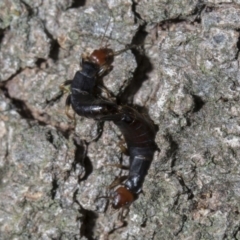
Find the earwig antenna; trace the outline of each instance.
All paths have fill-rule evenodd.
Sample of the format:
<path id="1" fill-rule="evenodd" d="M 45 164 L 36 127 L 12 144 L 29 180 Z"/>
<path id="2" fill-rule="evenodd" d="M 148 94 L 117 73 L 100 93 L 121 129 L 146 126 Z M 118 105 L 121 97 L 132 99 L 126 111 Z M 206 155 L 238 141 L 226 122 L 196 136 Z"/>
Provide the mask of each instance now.
<path id="1" fill-rule="evenodd" d="M 109 196 L 101 196 L 99 197 L 98 197 L 94 200 L 97 200 L 103 198 L 107 199 L 111 199 L 111 197 Z"/>
<path id="2" fill-rule="evenodd" d="M 107 30 L 110 24 L 111 18 L 109 18 L 109 20 L 107 24 L 103 35 L 101 41 L 100 48 L 104 47 L 102 45 L 104 38 L 106 35 Z M 106 43 L 106 45 L 107 45 L 107 44 Z"/>
<path id="3" fill-rule="evenodd" d="M 118 51 L 116 51 L 112 54 L 115 56 L 119 55 L 126 51 L 130 49 L 137 48 L 138 46 L 130 44 L 128 46 L 127 44 L 125 48 Z"/>
<path id="4" fill-rule="evenodd" d="M 118 51 L 116 51 L 114 52 L 114 56 L 120 55 L 122 53 L 132 48 L 131 46 L 125 46 L 127 47 Z"/>

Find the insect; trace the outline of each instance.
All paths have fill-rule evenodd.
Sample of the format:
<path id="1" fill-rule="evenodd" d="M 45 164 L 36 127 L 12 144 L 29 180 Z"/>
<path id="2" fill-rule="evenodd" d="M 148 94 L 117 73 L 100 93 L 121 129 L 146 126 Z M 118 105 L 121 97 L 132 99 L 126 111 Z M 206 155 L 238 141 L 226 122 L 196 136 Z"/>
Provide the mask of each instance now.
<path id="1" fill-rule="evenodd" d="M 110 101 L 105 101 L 100 97 L 96 97 L 94 93 L 95 86 L 97 85 L 97 80 L 112 69 L 112 64 L 114 60 L 114 56 L 116 56 L 122 53 L 135 46 L 128 45 L 124 49 L 114 52 L 111 48 L 103 47 L 94 50 L 91 54 L 87 54 L 82 56 L 82 71 L 77 71 L 71 83 L 71 87 L 70 94 L 66 100 L 66 106 L 65 110 L 66 114 L 69 118 L 73 118 L 68 112 L 71 105 L 73 109 L 78 115 L 99 120 L 103 116 L 110 113 L 115 114 L 118 108 L 116 104 Z M 102 87 L 100 87 L 104 90 L 109 94 L 108 90 Z M 64 89 L 63 85 L 62 87 L 63 91 Z"/>
<path id="2" fill-rule="evenodd" d="M 118 106 L 114 103 L 95 96 L 93 91 L 96 84 L 97 79 L 101 76 L 107 72 L 112 68 L 112 64 L 115 56 L 127 50 L 128 48 L 115 52 L 109 48 L 102 48 L 94 50 L 89 56 L 84 56 L 82 59 L 82 70 L 76 72 L 71 84 L 71 93 L 68 97 L 66 101 L 67 110 L 66 112 L 69 117 L 68 112 L 70 104 L 73 109 L 78 115 L 98 120 L 102 117 L 107 114 L 114 114 L 118 112 Z"/>
<path id="3" fill-rule="evenodd" d="M 130 164 L 129 173 L 127 178 L 124 184 L 116 189 L 112 197 L 112 207 L 115 209 L 119 209 L 123 207 L 128 207 L 133 201 L 137 199 L 138 195 L 142 190 L 142 185 L 146 176 L 151 163 L 153 158 L 154 153 L 158 148 L 155 142 L 156 129 L 152 121 L 132 108 L 127 106 L 124 106 L 119 108 L 119 113 L 114 116 L 106 117 L 102 118 L 102 120 L 108 120 L 113 121 L 115 125 L 119 128 L 123 135 L 126 142 L 129 153 L 130 159 Z"/>
<path id="4" fill-rule="evenodd" d="M 100 86 L 96 84 L 97 80 L 104 75 L 111 71 L 113 67 L 112 65 L 115 56 L 119 55 L 128 50 L 137 47 L 136 45 L 128 45 L 123 49 L 116 51 L 108 47 L 107 42 L 103 48 L 102 43 L 106 33 L 108 27 L 110 23 L 110 18 L 101 41 L 100 48 L 94 50 L 90 53 L 82 53 L 82 59 L 81 64 L 82 70 L 76 72 L 74 78 L 66 81 L 62 84 L 60 86 L 61 91 L 56 94 L 52 99 L 46 101 L 46 105 L 51 105 L 54 101 L 58 99 L 62 96 L 64 92 L 70 92 L 66 100 L 65 114 L 70 118 L 74 118 L 69 114 L 69 107 L 72 106 L 74 110 L 78 115 L 96 119 L 107 110 L 112 109 L 114 104 L 110 104 L 110 102 L 99 101 L 95 96 L 94 91 L 96 86 L 101 89 L 107 92 L 108 95 L 111 95 L 109 91 L 104 86 Z M 68 86 L 68 85 L 70 85 L 70 90 Z"/>

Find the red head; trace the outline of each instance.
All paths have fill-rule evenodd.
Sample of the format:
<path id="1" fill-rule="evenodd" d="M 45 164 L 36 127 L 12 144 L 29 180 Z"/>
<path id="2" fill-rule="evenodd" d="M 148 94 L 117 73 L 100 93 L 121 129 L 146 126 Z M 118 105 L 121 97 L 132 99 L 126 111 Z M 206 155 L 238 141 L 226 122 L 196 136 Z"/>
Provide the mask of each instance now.
<path id="1" fill-rule="evenodd" d="M 112 49 L 108 48 L 99 48 L 101 49 L 97 49 L 92 52 L 89 57 L 89 61 L 90 61 L 94 63 L 101 67 L 104 66 L 109 67 L 113 63 L 114 57 L 114 53 Z"/>
<path id="2" fill-rule="evenodd" d="M 124 187 L 119 187 L 115 192 L 113 198 L 112 206 L 114 209 L 118 209 L 122 207 L 126 207 L 128 206 L 136 199 L 134 195 L 131 191 Z"/>

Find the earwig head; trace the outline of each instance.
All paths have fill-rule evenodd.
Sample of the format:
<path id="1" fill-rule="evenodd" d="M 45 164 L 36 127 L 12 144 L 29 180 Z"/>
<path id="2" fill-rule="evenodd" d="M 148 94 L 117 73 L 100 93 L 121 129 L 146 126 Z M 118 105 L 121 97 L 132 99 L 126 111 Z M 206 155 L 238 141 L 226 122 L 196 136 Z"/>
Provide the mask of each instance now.
<path id="1" fill-rule="evenodd" d="M 104 66 L 111 66 L 112 62 L 113 64 L 114 57 L 114 53 L 112 49 L 108 48 L 99 48 L 101 49 L 97 49 L 92 52 L 89 57 L 89 61 L 90 61 L 94 63 L 101 67 Z"/>
<path id="2" fill-rule="evenodd" d="M 113 197 L 112 198 L 112 206 L 114 209 L 118 209 L 122 207 L 126 207 L 130 205 L 135 199 L 135 197 L 133 193 L 131 191 L 124 187 L 119 187 L 115 192 Z"/>

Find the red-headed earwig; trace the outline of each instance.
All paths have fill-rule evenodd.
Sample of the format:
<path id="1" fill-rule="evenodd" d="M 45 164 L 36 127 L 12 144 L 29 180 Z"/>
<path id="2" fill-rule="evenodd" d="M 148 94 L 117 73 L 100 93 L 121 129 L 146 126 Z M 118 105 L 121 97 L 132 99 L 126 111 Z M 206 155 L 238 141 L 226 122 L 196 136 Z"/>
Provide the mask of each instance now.
<path id="1" fill-rule="evenodd" d="M 78 115 L 99 120 L 101 117 L 111 113 L 113 114 L 117 113 L 117 105 L 109 101 L 106 101 L 95 96 L 94 95 L 94 88 L 96 84 L 97 79 L 101 76 L 107 72 L 112 69 L 112 64 L 114 60 L 114 56 L 118 55 L 125 51 L 131 47 L 126 47 L 125 49 L 115 52 L 109 48 L 100 48 L 95 50 L 89 55 L 83 56 L 82 61 L 82 71 L 77 71 L 71 83 L 71 94 L 67 97 L 66 104 L 68 108 L 71 105 L 73 109 Z"/>
<path id="2" fill-rule="evenodd" d="M 89 54 L 82 54 L 82 70 L 76 72 L 74 77 L 71 83 L 71 87 L 70 94 L 66 100 L 66 112 L 67 116 L 71 117 L 68 113 L 69 106 L 71 105 L 73 109 L 78 115 L 98 120 L 102 117 L 109 114 L 114 114 L 118 112 L 116 104 L 112 102 L 101 99 L 103 98 L 97 97 L 94 93 L 95 86 L 97 85 L 96 81 L 102 76 L 107 73 L 112 69 L 112 64 L 114 60 L 114 57 L 132 48 L 137 47 L 134 45 L 128 45 L 123 49 L 118 51 L 114 51 L 106 45 L 106 46 L 94 50 Z M 107 25 L 101 43 L 102 46 L 103 39 L 109 25 L 110 19 Z M 61 88 L 64 89 L 64 87 Z"/>
<path id="3" fill-rule="evenodd" d="M 127 50 L 128 48 L 124 49 L 120 51 L 116 52 L 109 48 L 101 48 L 93 51 L 90 55 L 83 58 L 81 71 L 77 71 L 72 81 L 71 86 L 71 93 L 67 99 L 67 106 L 71 105 L 73 109 L 78 115 L 98 120 L 105 115 L 114 114 L 118 113 L 118 107 L 115 103 L 98 98 L 94 96 L 93 91 L 96 84 L 96 80 L 107 71 L 112 68 L 111 64 L 112 64 L 115 55 Z"/>
<path id="4" fill-rule="evenodd" d="M 149 168 L 153 158 L 154 152 L 158 149 L 156 144 L 154 140 L 156 132 L 155 127 L 152 121 L 132 108 L 127 106 L 119 107 L 119 113 L 114 116 L 106 116 L 100 120 L 106 120 L 113 121 L 115 125 L 119 128 L 123 135 L 126 142 L 130 158 L 130 164 L 129 173 L 127 179 L 123 185 L 116 190 L 111 198 L 112 200 L 112 208 L 117 209 L 129 206 L 137 197 L 142 190 L 142 186 L 144 179 L 147 174 Z"/>

